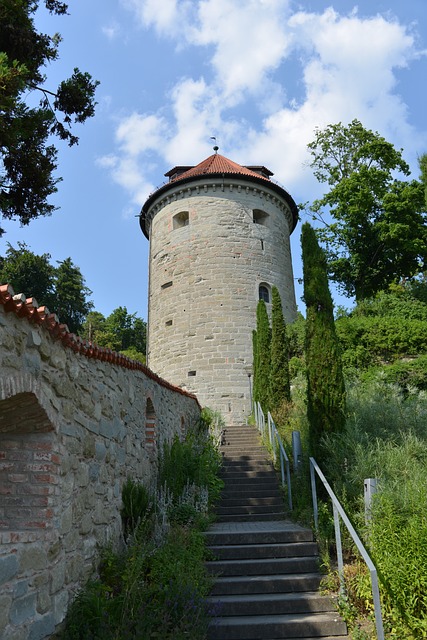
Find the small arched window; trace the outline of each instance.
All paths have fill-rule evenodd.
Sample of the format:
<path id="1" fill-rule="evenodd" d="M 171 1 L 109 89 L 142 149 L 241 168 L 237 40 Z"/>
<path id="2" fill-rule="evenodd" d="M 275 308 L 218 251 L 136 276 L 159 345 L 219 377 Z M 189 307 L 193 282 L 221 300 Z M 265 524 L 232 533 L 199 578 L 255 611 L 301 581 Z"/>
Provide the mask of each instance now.
<path id="1" fill-rule="evenodd" d="M 259 300 L 264 300 L 264 302 L 269 303 L 270 303 L 271 298 L 270 293 L 270 289 L 269 285 L 265 283 L 261 283 L 259 286 Z"/>
<path id="2" fill-rule="evenodd" d="M 182 211 L 173 216 L 173 230 L 184 227 L 189 225 L 189 212 L 187 211 Z"/>
<path id="3" fill-rule="evenodd" d="M 265 211 L 258 209 L 254 209 L 253 212 L 253 223 L 258 224 L 266 226 L 268 225 L 268 219 L 269 215 Z"/>

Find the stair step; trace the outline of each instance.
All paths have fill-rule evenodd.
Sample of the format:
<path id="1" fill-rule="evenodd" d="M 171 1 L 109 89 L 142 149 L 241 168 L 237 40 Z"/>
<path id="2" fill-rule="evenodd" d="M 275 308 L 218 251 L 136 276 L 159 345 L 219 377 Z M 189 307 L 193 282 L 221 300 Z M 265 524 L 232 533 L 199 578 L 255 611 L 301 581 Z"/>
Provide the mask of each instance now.
<path id="1" fill-rule="evenodd" d="M 217 560 L 209 561 L 205 563 L 208 570 L 211 574 L 225 576 L 254 576 L 296 573 L 310 573 L 315 572 L 318 568 L 317 557 L 312 556 L 304 557 L 266 558 L 235 559 L 225 560 Z"/>
<path id="2" fill-rule="evenodd" d="M 295 543 L 247 544 L 213 545 L 208 547 L 215 558 L 222 559 L 235 559 L 292 557 L 311 556 L 318 557 L 318 551 L 317 544 L 314 542 L 299 542 Z"/>
<path id="3" fill-rule="evenodd" d="M 276 521 L 283 517 L 283 513 L 274 511 L 270 513 L 244 514 L 235 515 L 233 514 L 225 515 L 221 515 L 217 517 L 217 521 L 221 523 L 226 523 L 230 522 L 241 523 L 257 521 L 259 522 Z"/>
<path id="4" fill-rule="evenodd" d="M 276 485 L 266 486 L 262 485 L 258 488 L 256 484 L 240 484 L 231 489 L 222 490 L 221 499 L 232 499 L 236 497 L 246 496 L 250 498 L 259 498 L 275 496 L 276 497 L 282 497 L 282 493 Z"/>
<path id="5" fill-rule="evenodd" d="M 248 514 L 252 515 L 257 514 L 268 513 L 274 510 L 277 512 L 283 507 L 283 500 L 273 500 L 271 504 L 256 504 L 229 506 L 217 506 L 216 512 L 219 516 L 226 515 L 232 515 L 230 514 L 241 515 Z"/>
<path id="6" fill-rule="evenodd" d="M 258 640 L 262 638 L 288 638 L 292 636 L 296 638 L 306 638 L 308 634 L 316 636 L 334 636 L 345 634 L 347 630 L 344 622 L 336 615 L 325 613 L 313 615 L 303 613 L 301 614 L 286 614 L 266 616 L 238 616 L 219 618 L 209 627 L 208 640 L 242 640 Z"/>
<path id="7" fill-rule="evenodd" d="M 217 596 L 209 596 L 206 600 L 210 603 L 218 605 L 219 616 L 227 616 L 270 615 L 288 613 L 301 613 L 336 612 L 335 603 L 330 597 L 320 595 L 314 591 L 312 592 L 288 593 L 248 594 L 246 595 L 223 595 L 220 600 Z"/>
<path id="8" fill-rule="evenodd" d="M 288 521 L 284 520 L 268 524 L 268 528 L 256 526 L 256 523 L 236 523 L 232 530 L 231 525 L 227 525 L 217 522 L 204 534 L 208 545 L 231 545 L 236 544 L 241 545 L 246 544 L 250 545 L 307 542 L 313 542 L 313 534 L 311 530 L 295 525 L 290 525 Z"/>
<path id="9" fill-rule="evenodd" d="M 283 500 L 279 493 L 276 495 L 264 495 L 252 497 L 246 494 L 228 498 L 222 497 L 218 508 L 231 508 L 234 506 L 240 506 L 244 505 L 248 507 L 253 506 L 274 506 L 283 507 Z"/>
<path id="10" fill-rule="evenodd" d="M 210 595 L 233 594 L 278 593 L 300 592 L 317 590 L 321 581 L 321 575 L 317 572 L 309 574 L 281 574 L 245 577 L 243 576 L 226 576 L 216 578 Z"/>

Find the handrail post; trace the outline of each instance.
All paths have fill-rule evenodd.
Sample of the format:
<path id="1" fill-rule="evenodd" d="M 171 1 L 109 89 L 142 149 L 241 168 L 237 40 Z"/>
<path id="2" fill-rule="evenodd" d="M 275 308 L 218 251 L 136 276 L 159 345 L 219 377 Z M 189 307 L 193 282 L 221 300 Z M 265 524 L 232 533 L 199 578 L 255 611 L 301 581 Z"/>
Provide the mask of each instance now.
<path id="1" fill-rule="evenodd" d="M 337 508 L 333 502 L 333 510 L 334 524 L 335 534 L 337 553 L 338 571 L 340 584 L 340 594 L 344 595 L 345 591 L 344 570 L 342 548 L 341 532 L 340 527 L 339 514 Z"/>
<path id="2" fill-rule="evenodd" d="M 318 507 L 317 496 L 316 485 L 315 472 L 314 467 L 310 458 L 310 469 L 311 489 L 312 493 L 313 511 L 314 521 L 316 532 L 319 528 L 318 517 Z"/>

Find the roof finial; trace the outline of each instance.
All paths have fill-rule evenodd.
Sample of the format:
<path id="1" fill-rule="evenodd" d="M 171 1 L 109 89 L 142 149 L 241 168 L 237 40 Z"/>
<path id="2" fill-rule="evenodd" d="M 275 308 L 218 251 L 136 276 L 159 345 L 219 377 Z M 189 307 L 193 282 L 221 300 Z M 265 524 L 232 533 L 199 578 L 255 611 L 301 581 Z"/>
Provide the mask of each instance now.
<path id="1" fill-rule="evenodd" d="M 213 148 L 213 149 L 217 155 L 218 149 L 219 151 L 219 146 L 216 144 L 215 144 Z M 216 138 L 215 136 L 211 136 L 210 139 L 215 141 L 216 142 Z"/>

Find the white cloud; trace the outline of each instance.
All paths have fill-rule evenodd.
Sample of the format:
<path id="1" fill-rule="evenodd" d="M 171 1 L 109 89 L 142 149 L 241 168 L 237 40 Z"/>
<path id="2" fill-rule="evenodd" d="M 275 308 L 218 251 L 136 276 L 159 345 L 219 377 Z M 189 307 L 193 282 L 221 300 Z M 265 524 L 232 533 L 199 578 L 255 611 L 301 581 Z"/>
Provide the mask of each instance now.
<path id="1" fill-rule="evenodd" d="M 148 180 L 138 177 L 138 171 L 148 171 L 147 158 L 156 152 L 160 164 L 181 164 L 198 162 L 208 155 L 209 136 L 218 135 L 220 152 L 243 164 L 263 162 L 275 172 L 275 177 L 291 190 L 300 189 L 307 200 L 315 187 L 308 168 L 307 144 L 313 137 L 314 129 L 338 121 L 347 123 L 357 117 L 367 127 L 377 130 L 400 146 L 412 143 L 415 135 L 409 123 L 406 105 L 396 91 L 396 70 L 408 65 L 417 54 L 413 36 L 409 29 L 395 20 L 378 15 L 368 18 L 360 18 L 356 11 L 343 17 L 331 8 L 319 13 L 299 12 L 291 15 L 286 0 L 204 0 L 189 2 L 174 0 L 123 0 L 135 13 L 142 24 L 179 42 L 185 41 L 197 53 L 198 61 L 213 70 L 213 76 L 180 78 L 167 96 L 167 104 L 151 115 L 134 113 L 121 121 L 116 132 L 118 148 L 116 163 L 111 169 L 116 180 L 143 202 L 143 190 L 151 187 Z M 291 95 L 290 68 L 294 76 L 297 71 L 298 97 Z"/>
<path id="2" fill-rule="evenodd" d="M 102 32 L 107 38 L 108 39 L 112 41 L 113 40 L 120 34 L 120 27 L 118 23 L 114 21 L 108 25 L 103 26 L 102 28 Z"/>
<path id="3" fill-rule="evenodd" d="M 122 152 L 127 155 L 132 156 L 136 156 L 150 150 L 159 148 L 163 143 L 167 128 L 167 124 L 161 116 L 155 115 L 142 115 L 135 112 L 124 118 L 120 123 L 116 131 L 116 139 Z"/>
<path id="4" fill-rule="evenodd" d="M 229 98 L 243 90 L 247 90 L 257 93 L 268 72 L 277 68 L 289 50 L 292 37 L 286 28 L 287 2 L 274 0 L 249 0 L 245 2 L 233 0 L 204 0 L 199 3 L 198 25 L 193 29 L 191 39 L 194 44 L 214 46 L 214 53 L 211 62 L 215 71 L 217 84 L 221 86 L 224 97 Z"/>
<path id="5" fill-rule="evenodd" d="M 191 11 L 193 4 L 193 0 L 122 0 L 122 4 L 133 12 L 139 23 L 144 27 L 153 27 L 159 35 L 173 37 L 182 38 L 186 30 L 186 25 L 189 18 L 187 16 Z"/>

